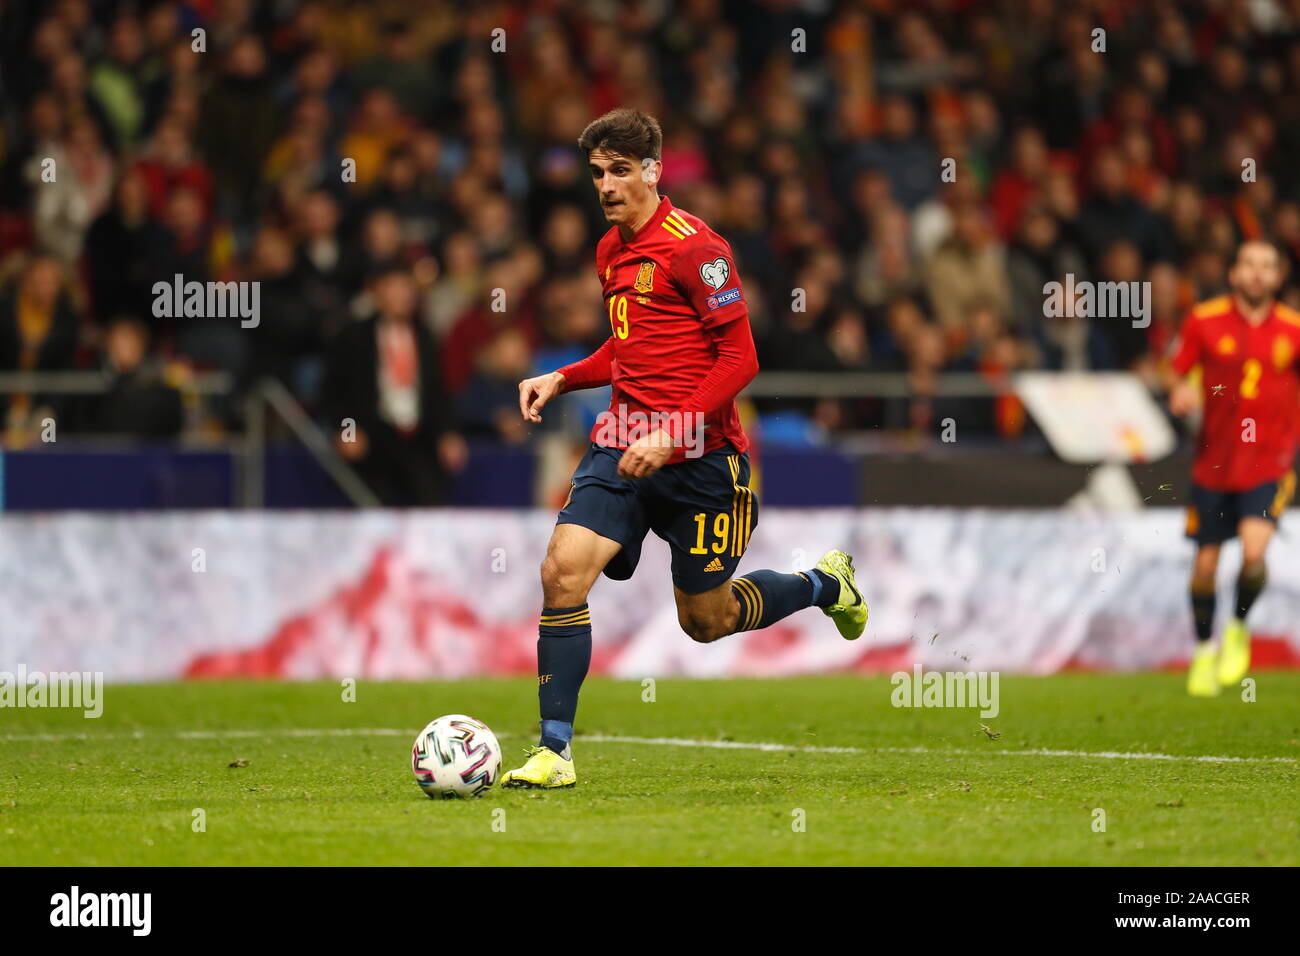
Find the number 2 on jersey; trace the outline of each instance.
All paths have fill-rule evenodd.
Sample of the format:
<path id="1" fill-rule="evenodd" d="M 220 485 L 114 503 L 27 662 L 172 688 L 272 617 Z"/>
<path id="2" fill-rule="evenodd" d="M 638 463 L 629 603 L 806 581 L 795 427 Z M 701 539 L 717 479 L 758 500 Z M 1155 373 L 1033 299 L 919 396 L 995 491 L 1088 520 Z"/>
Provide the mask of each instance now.
<path id="1" fill-rule="evenodd" d="M 1239 390 L 1240 397 L 1251 399 L 1258 397 L 1259 391 L 1258 385 L 1262 372 L 1262 365 L 1259 360 L 1251 358 L 1246 360 L 1243 364 L 1243 378 Z"/>

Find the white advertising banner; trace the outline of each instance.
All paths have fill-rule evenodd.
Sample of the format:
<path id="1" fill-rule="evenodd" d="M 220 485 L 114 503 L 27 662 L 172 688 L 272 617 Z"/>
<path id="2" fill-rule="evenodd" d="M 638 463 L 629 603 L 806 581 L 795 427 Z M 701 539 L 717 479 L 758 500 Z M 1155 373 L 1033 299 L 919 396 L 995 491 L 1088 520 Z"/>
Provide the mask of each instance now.
<path id="1" fill-rule="evenodd" d="M 1172 427 L 1146 385 L 1133 373 L 1078 373 L 1028 372 L 1014 376 L 1015 389 L 1058 455 L 1066 461 L 1081 464 L 1100 462 L 1142 462 L 1163 459 L 1175 450 L 1177 438 Z"/>
<path id="2" fill-rule="evenodd" d="M 555 517 L 547 511 L 429 510 L 423 511 L 6 515 L 0 521 L 0 670 L 100 671 L 112 682 L 214 677 L 425 679 L 532 673 L 541 594 L 537 573 Z M 765 676 L 922 668 L 1047 673 L 1073 668 L 1134 670 L 1173 666 L 1186 658 L 1193 640 L 1186 588 L 1192 548 L 1182 534 L 1183 512 L 1165 508 L 1128 514 L 935 509 L 787 510 L 764 510 L 740 569 L 804 570 L 831 546 L 852 552 L 871 612 L 865 637 L 845 643 L 821 612 L 805 609 L 767 629 L 699 646 L 680 631 L 673 604 L 667 545 L 650 534 L 638 569 L 631 581 L 598 580 L 590 599 L 594 632 L 593 672 L 622 676 Z M 1300 666 L 1300 547 L 1284 524 L 1270 551 L 1270 580 L 1249 618 L 1261 666 Z M 1227 613 L 1240 553 L 1230 544 L 1221 565 L 1219 620 Z"/>

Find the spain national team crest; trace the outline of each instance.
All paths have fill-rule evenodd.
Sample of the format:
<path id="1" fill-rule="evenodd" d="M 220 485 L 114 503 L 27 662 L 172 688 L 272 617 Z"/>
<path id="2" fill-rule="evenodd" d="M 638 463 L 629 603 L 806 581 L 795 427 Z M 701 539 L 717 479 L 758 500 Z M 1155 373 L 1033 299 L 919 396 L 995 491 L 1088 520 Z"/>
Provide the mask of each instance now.
<path id="1" fill-rule="evenodd" d="M 1282 336 L 1277 336 L 1273 344 L 1273 360 L 1277 369 L 1281 370 L 1290 365 L 1294 357 L 1294 348 L 1289 338 Z"/>
<path id="2" fill-rule="evenodd" d="M 643 261 L 640 266 L 637 276 L 634 283 L 635 292 L 644 293 L 652 291 L 653 279 L 655 264 L 653 261 Z"/>

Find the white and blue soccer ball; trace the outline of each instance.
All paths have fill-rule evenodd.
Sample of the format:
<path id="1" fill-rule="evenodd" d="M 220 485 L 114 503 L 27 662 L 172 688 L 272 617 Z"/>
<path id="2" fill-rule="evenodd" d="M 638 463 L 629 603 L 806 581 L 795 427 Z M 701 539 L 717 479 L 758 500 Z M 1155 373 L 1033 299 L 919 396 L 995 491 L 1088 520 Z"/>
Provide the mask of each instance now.
<path id="1" fill-rule="evenodd" d="M 482 722 L 466 715 L 453 714 L 440 717 L 430 722 L 416 738 L 412 752 L 412 767 L 417 781 L 429 798 L 450 798 L 476 796 L 494 785 L 500 777 L 501 748 L 493 732 Z"/>

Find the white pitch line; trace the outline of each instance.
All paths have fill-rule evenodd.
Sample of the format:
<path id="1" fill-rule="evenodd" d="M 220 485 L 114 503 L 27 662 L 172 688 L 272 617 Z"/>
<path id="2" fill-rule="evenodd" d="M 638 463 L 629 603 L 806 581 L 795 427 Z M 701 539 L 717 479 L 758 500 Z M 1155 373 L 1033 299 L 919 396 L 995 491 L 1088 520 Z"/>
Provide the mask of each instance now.
<path id="1" fill-rule="evenodd" d="M 1024 755 L 1083 758 L 1161 760 L 1174 761 L 1267 763 L 1276 762 L 1296 764 L 1300 758 L 1282 757 L 1248 757 L 1205 755 L 1179 755 L 1158 753 L 1105 751 L 1097 752 L 1045 749 L 1041 748 L 982 750 L 882 747 L 863 748 L 859 747 L 803 746 L 759 742 L 713 741 L 673 738 L 654 738 L 601 735 L 579 735 L 575 742 L 622 743 L 719 749 L 734 749 L 781 752 L 872 755 L 878 753 L 958 756 L 1019 756 Z"/>
<path id="2" fill-rule="evenodd" d="M 336 728 L 310 729 L 278 728 L 263 730 L 236 729 L 201 731 L 180 731 L 159 734 L 141 731 L 118 733 L 113 732 L 101 733 L 52 734 L 48 733 L 0 735 L 0 742 L 46 742 L 83 741 L 109 739 L 130 739 L 135 740 L 158 739 L 205 740 L 258 738 L 279 736 L 296 737 L 410 736 L 411 731 L 388 728 Z"/>
<path id="3" fill-rule="evenodd" d="M 957 756 L 1037 756 L 1096 759 L 1184 761 L 1218 763 L 1273 763 L 1296 764 L 1300 758 L 1276 756 L 1261 757 L 1208 755 L 1183 755 L 1149 752 L 1083 751 L 1040 748 L 980 750 L 915 747 L 872 747 L 793 745 L 776 743 L 660 737 L 646 737 L 594 734 L 584 734 L 577 737 L 576 743 L 606 743 L 715 749 L 850 755 L 895 754 Z M 113 739 L 171 739 L 194 740 L 253 739 L 267 737 L 357 737 L 362 736 L 409 737 L 413 733 L 408 729 L 384 728 L 332 728 L 318 729 L 279 728 L 263 730 L 234 729 L 228 730 L 182 731 L 160 734 L 138 731 L 126 733 L 30 734 L 0 735 L 0 742 L 53 742 Z M 500 732 L 496 737 L 506 739 L 522 735 Z"/>

